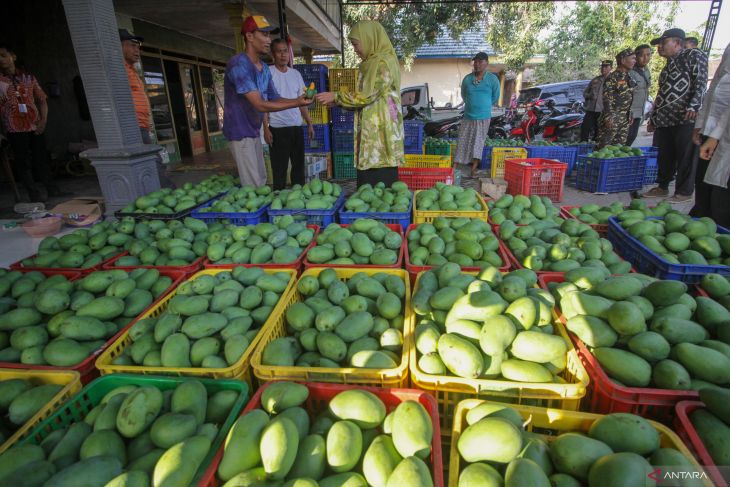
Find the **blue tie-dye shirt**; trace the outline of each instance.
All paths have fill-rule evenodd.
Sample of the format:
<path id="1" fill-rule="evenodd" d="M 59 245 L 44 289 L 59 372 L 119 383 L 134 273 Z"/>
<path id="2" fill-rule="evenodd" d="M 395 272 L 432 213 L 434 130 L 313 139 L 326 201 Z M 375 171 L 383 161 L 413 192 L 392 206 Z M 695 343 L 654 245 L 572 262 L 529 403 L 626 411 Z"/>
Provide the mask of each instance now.
<path id="1" fill-rule="evenodd" d="M 224 115 L 223 134 L 229 140 L 240 140 L 246 137 L 259 137 L 259 133 L 263 120 L 263 113 L 257 111 L 253 106 L 243 95 L 249 92 L 258 91 L 262 99 L 268 101 L 278 100 L 280 96 L 274 86 L 269 68 L 265 64 L 259 71 L 244 52 L 234 56 L 228 61 L 225 72 L 224 85 Z"/>

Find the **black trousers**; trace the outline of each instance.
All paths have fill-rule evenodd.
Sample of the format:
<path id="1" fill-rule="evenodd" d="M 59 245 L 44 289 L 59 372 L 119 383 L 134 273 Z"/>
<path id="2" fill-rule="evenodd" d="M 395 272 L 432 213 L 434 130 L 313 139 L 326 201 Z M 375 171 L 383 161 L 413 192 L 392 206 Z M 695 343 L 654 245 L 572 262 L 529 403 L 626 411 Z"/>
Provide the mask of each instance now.
<path id="1" fill-rule="evenodd" d="M 270 153 L 273 176 L 273 190 L 285 189 L 286 184 L 288 167 L 290 158 L 292 163 L 291 176 L 291 183 L 304 185 L 305 181 L 304 154 L 304 140 L 301 126 L 293 126 L 291 127 L 279 127 L 281 128 L 270 127 L 273 138 L 273 142 L 270 149 Z"/>
<path id="2" fill-rule="evenodd" d="M 599 120 L 602 112 L 586 111 L 584 117 L 581 127 L 580 134 L 580 141 L 587 141 L 593 138 L 597 138 L 599 127 Z"/>
<path id="3" fill-rule="evenodd" d="M 640 118 L 634 118 L 630 126 L 626 143 L 627 146 L 631 146 L 637 137 L 639 129 L 640 128 L 642 119 Z"/>
<path id="4" fill-rule="evenodd" d="M 658 186 L 664 189 L 668 189 L 669 183 L 676 178 L 675 187 L 675 194 L 686 195 L 692 195 L 694 190 L 695 176 L 698 154 L 698 148 L 692 140 L 693 123 L 674 126 L 657 128 L 654 134 L 653 145 L 659 149 L 658 164 L 658 175 L 657 180 Z"/>
<path id="5" fill-rule="evenodd" d="M 704 178 L 710 161 L 699 158 L 697 165 L 695 184 L 695 203 L 689 214 L 694 217 L 711 217 L 717 224 L 726 228 L 730 227 L 730 180 L 727 188 L 711 185 L 704 182 Z"/>
<path id="6" fill-rule="evenodd" d="M 394 182 L 398 181 L 398 172 L 397 167 L 388 167 L 384 168 L 380 168 L 367 170 L 357 170 L 357 183 L 358 187 L 365 184 L 369 184 L 374 185 L 382 181 L 386 187 L 390 187 Z"/>
<path id="7" fill-rule="evenodd" d="M 13 172 L 16 179 L 23 183 L 29 193 L 32 200 L 38 197 L 40 189 L 36 182 L 37 181 L 47 186 L 50 182 L 50 170 L 48 162 L 48 155 L 43 134 L 38 135 L 33 132 L 25 132 L 17 133 L 9 132 L 7 137 L 13 151 L 14 157 Z"/>

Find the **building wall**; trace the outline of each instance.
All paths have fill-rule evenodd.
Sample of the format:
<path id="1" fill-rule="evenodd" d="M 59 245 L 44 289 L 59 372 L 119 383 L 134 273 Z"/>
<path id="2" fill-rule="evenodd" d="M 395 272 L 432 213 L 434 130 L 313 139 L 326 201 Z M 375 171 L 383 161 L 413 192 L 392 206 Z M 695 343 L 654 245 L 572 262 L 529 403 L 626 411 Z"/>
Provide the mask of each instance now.
<path id="1" fill-rule="evenodd" d="M 463 78 L 473 70 L 469 59 L 415 59 L 409 71 L 401 66 L 401 88 L 428 83 L 430 96 L 433 98 L 435 106 L 443 106 L 447 103 L 451 103 L 453 107 L 462 102 L 460 86 Z M 489 70 L 496 75 L 503 67 L 499 65 L 490 65 Z"/>

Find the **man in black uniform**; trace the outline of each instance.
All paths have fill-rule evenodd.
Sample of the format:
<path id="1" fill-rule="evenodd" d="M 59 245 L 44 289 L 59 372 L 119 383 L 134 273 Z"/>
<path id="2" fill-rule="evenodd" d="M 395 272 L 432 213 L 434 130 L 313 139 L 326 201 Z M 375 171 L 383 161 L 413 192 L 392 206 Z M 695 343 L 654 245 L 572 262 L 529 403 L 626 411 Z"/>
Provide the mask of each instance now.
<path id="1" fill-rule="evenodd" d="M 584 92 L 584 103 L 585 115 L 581 128 L 580 141 L 588 141 L 591 136 L 597 137 L 599 118 L 603 110 L 603 84 L 607 76 L 610 74 L 613 63 L 609 59 L 601 62 L 600 71 L 601 74 L 593 79 L 586 88 Z"/>

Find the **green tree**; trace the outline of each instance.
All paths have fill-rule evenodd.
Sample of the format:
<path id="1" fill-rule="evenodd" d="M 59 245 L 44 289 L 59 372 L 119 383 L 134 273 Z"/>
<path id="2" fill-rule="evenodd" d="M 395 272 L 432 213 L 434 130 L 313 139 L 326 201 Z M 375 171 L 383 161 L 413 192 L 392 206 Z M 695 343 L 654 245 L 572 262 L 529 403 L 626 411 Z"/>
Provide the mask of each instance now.
<path id="1" fill-rule="evenodd" d="M 541 49 L 546 55 L 545 63 L 537 67 L 536 74 L 537 80 L 541 83 L 545 83 L 579 79 L 590 79 L 598 74 L 598 67 L 602 59 L 611 59 L 615 62 L 615 55 L 623 49 L 647 43 L 672 24 L 678 8 L 677 0 L 667 4 L 648 2 L 580 2 L 571 8 L 565 8 L 560 20 L 541 45 Z M 654 54 L 650 67 L 655 80 L 664 64 L 664 60 Z"/>
<path id="2" fill-rule="evenodd" d="M 487 19 L 487 40 L 505 63 L 508 69 L 518 70 L 522 68 L 527 60 L 539 52 L 539 35 L 552 24 L 555 10 L 555 4 L 551 2 L 535 2 L 517 3 L 509 2 L 490 4 Z"/>

